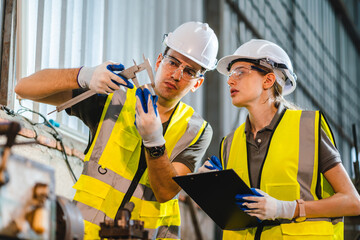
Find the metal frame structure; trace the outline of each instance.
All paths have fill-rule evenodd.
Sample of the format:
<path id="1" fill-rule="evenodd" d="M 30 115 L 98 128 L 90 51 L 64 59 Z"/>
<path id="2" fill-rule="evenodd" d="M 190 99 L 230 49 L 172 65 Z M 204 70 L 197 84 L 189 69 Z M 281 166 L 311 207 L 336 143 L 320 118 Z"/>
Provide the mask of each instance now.
<path id="1" fill-rule="evenodd" d="M 2 19 L 0 23 L 2 33 L 1 36 L 1 48 L 0 52 L 1 56 L 1 66 L 0 73 L 1 77 L 0 84 L 0 104 L 5 105 L 11 104 L 13 95 L 14 76 L 15 62 L 15 58 L 16 20 L 16 0 L 6 0 L 1 2 L 2 3 L 1 10 L 3 10 L 0 16 Z"/>
<path id="2" fill-rule="evenodd" d="M 263 0 L 246 1 L 238 0 L 218 0 L 217 14 L 205 8 L 205 22 L 218 21 L 221 26 L 217 29 L 220 33 L 221 46 L 219 56 L 231 54 L 242 43 L 253 38 L 261 38 L 276 42 L 286 50 L 293 62 L 295 71 L 299 78 L 297 82 L 298 89 L 290 96 L 290 100 L 307 109 L 316 109 L 322 111 L 328 119 L 337 140 L 337 146 L 341 152 L 345 167 L 351 175 L 353 170 L 350 158 L 352 145 L 351 124 L 360 124 L 360 84 L 355 80 L 360 77 L 356 65 L 359 58 L 359 36 L 354 25 L 346 26 L 349 20 L 344 20 L 346 13 L 341 9 L 334 9 L 337 5 L 333 2 L 343 2 L 339 0 L 315 1 L 281 0 L 277 1 Z M 227 92 L 226 82 L 218 80 L 220 76 L 209 74 L 206 89 L 205 116 L 213 126 L 215 121 L 219 126 L 220 132 L 215 130 L 211 150 L 211 154 L 219 154 L 213 149 L 218 149 L 221 137 L 233 131 L 244 119 L 243 110 L 232 108 Z M 210 111 L 216 107 L 220 112 Z M 216 14 L 218 18 L 212 19 Z M 209 80 L 209 76 L 213 78 Z"/>

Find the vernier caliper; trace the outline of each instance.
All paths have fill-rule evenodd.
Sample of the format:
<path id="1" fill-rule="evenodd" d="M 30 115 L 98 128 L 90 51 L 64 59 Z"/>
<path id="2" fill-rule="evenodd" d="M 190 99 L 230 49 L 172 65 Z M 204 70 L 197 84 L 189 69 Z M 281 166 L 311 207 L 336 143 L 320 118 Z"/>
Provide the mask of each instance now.
<path id="1" fill-rule="evenodd" d="M 136 63 L 134 59 L 134 65 L 122 71 L 121 72 L 120 74 L 124 77 L 128 79 L 131 79 L 134 84 L 137 88 L 148 88 L 151 94 L 155 96 L 155 93 L 153 89 L 154 83 L 154 77 L 151 65 L 149 59 L 147 58 L 143 55 L 143 58 L 144 62 L 138 65 Z M 90 90 L 87 91 L 79 95 L 60 105 L 55 108 L 57 109 L 51 112 L 48 115 L 56 111 L 59 112 L 76 104 L 96 94 L 96 91 L 90 89 Z M 150 84 L 144 84 L 140 86 L 136 76 L 136 74 L 144 70 L 146 70 L 151 82 Z"/>

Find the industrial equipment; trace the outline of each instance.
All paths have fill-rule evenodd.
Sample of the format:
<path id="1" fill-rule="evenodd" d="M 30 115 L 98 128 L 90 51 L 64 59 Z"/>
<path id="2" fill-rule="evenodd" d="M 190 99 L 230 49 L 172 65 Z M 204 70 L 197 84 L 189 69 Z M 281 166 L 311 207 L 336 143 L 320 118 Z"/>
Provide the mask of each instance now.
<path id="1" fill-rule="evenodd" d="M 115 218 L 115 220 L 111 220 L 107 219 L 103 222 L 99 224 L 101 228 L 99 232 L 99 236 L 103 239 L 107 238 L 108 239 L 114 239 L 112 240 L 121 239 L 135 239 L 148 240 L 148 232 L 144 228 L 144 222 L 137 220 L 131 220 L 131 213 L 134 207 L 134 202 L 127 202 L 123 208 L 119 209 L 120 213 L 119 218 Z"/>
<path id="2" fill-rule="evenodd" d="M 55 197 L 55 179 L 54 170 L 50 167 L 18 155 L 11 154 L 11 147 L 17 144 L 15 138 L 20 129 L 20 124 L 16 122 L 9 122 L 5 123 L 0 123 L 0 135 L 6 135 L 7 139 L 6 144 L 0 148 L 1 155 L 0 164 L 0 239 L 36 239 L 79 240 L 83 239 L 84 233 L 83 219 L 80 212 L 72 202 L 63 197 Z M 32 144 L 36 142 L 28 142 Z"/>

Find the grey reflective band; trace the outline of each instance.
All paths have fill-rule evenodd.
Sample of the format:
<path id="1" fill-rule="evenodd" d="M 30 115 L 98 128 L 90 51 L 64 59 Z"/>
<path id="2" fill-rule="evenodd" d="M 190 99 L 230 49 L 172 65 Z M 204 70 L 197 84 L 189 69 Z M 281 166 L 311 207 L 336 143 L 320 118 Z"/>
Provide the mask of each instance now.
<path id="1" fill-rule="evenodd" d="M 101 173 L 97 170 L 102 166 L 94 161 L 88 161 L 84 163 L 84 171 L 83 175 L 86 175 L 97 179 L 111 186 L 117 190 L 125 194 L 131 183 L 131 181 L 121 176 L 109 169 L 105 169 L 108 171 L 104 174 Z M 151 188 L 139 183 L 136 188 L 133 195 L 134 197 L 148 201 L 156 201 L 156 198 Z"/>
<path id="2" fill-rule="evenodd" d="M 231 147 L 231 145 L 233 141 L 234 133 L 236 132 L 233 132 L 227 136 L 223 141 L 223 159 L 224 169 L 227 169 L 227 165 L 229 160 L 230 151 Z"/>
<path id="3" fill-rule="evenodd" d="M 100 210 L 97 209 L 87 205 L 81 202 L 75 201 L 76 203 L 77 208 L 81 211 L 83 219 L 94 224 L 99 225 L 100 225 L 101 222 L 104 222 L 105 218 L 109 218 L 105 215 L 105 213 Z"/>
<path id="4" fill-rule="evenodd" d="M 173 226 L 161 226 L 157 228 L 154 235 L 152 236 L 156 236 L 156 238 L 164 239 L 162 238 L 171 239 L 179 239 L 180 237 L 180 228 L 181 227 L 172 225 Z"/>
<path id="5" fill-rule="evenodd" d="M 93 149 L 91 153 L 90 159 L 96 159 L 96 163 L 99 160 L 107 144 L 111 134 L 112 130 L 113 129 L 118 118 L 118 116 L 121 111 L 126 99 L 126 92 L 121 90 L 117 90 L 119 91 L 115 91 L 112 97 L 111 101 L 104 118 L 101 127 L 99 134 L 96 139 L 95 138 L 93 144 L 95 144 Z"/>
<path id="6" fill-rule="evenodd" d="M 170 161 L 174 160 L 176 156 L 189 146 L 189 145 L 198 134 L 204 122 L 202 118 L 198 113 L 194 112 L 189 120 L 185 133 L 183 135 L 176 144 L 172 152 L 170 157 Z M 205 130 L 204 128 L 203 131 Z"/>
<path id="7" fill-rule="evenodd" d="M 308 176 L 313 176 L 314 169 L 315 153 L 315 148 L 316 144 L 318 144 L 315 140 L 315 118 L 316 112 L 312 111 L 302 111 L 300 119 L 299 134 L 299 158 L 297 180 L 300 186 L 300 198 L 308 201 L 315 200 L 311 192 L 312 180 L 313 178 Z"/>

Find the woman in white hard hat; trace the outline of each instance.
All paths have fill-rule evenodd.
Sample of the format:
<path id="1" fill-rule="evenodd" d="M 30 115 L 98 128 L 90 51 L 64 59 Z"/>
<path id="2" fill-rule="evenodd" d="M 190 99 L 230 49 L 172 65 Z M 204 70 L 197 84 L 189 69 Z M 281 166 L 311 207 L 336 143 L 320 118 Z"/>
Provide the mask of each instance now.
<path id="1" fill-rule="evenodd" d="M 246 107 L 249 113 L 245 123 L 238 127 L 235 131 L 224 138 L 221 145 L 221 164 L 224 169 L 234 169 L 237 173 L 249 186 L 253 188 L 254 196 L 237 195 L 236 199 L 238 206 L 251 216 L 255 216 L 260 222 L 258 227 L 245 229 L 240 231 L 224 231 L 224 239 L 289 239 L 305 239 L 343 239 L 343 224 L 341 216 L 360 215 L 360 198 L 341 162 L 340 154 L 336 149 L 333 136 L 323 114 L 317 111 L 304 111 L 292 109 L 291 105 L 286 102 L 283 96 L 292 92 L 296 86 L 296 79 L 290 59 L 284 50 L 274 43 L 264 40 L 252 40 L 240 46 L 233 55 L 223 57 L 219 62 L 217 70 L 228 77 L 228 83 L 233 106 Z"/>

